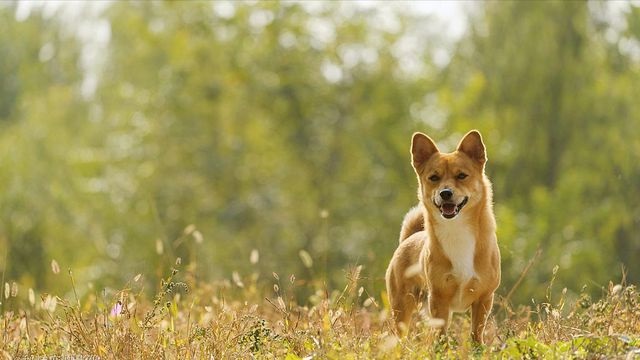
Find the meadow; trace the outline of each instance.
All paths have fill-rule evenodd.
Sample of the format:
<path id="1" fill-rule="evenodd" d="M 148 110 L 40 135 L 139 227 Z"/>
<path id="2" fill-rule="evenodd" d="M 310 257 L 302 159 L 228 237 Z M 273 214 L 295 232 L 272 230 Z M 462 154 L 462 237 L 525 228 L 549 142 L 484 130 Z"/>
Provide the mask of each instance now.
<path id="1" fill-rule="evenodd" d="M 597 300 L 584 293 L 573 301 L 568 301 L 566 289 L 554 289 L 552 278 L 548 285 L 546 301 L 513 308 L 506 297 L 499 295 L 485 335 L 486 346 L 471 342 L 469 313 L 456 315 L 447 336 L 438 338 L 435 329 L 439 323 L 420 312 L 408 337 L 398 337 L 391 323 L 386 298 L 369 293 L 361 284 L 361 266 L 345 270 L 345 286 L 341 289 L 327 289 L 321 280 L 303 284 L 293 275 L 285 276 L 274 273 L 268 275 L 255 273 L 243 278 L 235 272 L 230 279 L 213 283 L 191 282 L 187 272 L 181 272 L 179 261 L 158 285 L 154 297 L 145 296 L 144 274 L 139 274 L 117 291 L 97 291 L 83 299 L 77 297 L 72 270 L 64 273 L 55 262 L 52 270 L 59 276 L 67 276 L 70 287 L 67 295 L 37 294 L 31 289 L 20 289 L 14 284 L 5 283 L 3 303 L 3 311 L 0 324 L 2 358 L 7 359 L 251 359 L 362 359 L 471 358 L 530 359 L 553 358 L 590 359 L 612 358 L 629 359 L 640 357 L 640 293 L 636 287 L 610 283 Z M 295 293 L 313 291 L 307 299 L 297 299 Z"/>
<path id="2" fill-rule="evenodd" d="M 0 2 L 0 359 L 304 359 L 541 358 L 640 358 L 640 201 L 640 7 L 637 1 L 221 1 L 4 1 Z M 419 130 L 437 140 L 439 149 L 449 152 L 471 128 L 481 131 L 488 152 L 487 173 L 493 184 L 502 277 L 484 347 L 470 342 L 469 314 L 456 315 L 447 338 L 436 338 L 437 322 L 420 313 L 408 337 L 397 338 L 391 322 L 382 278 L 397 241 L 402 216 L 416 203 L 416 178 L 410 159 L 411 134 Z"/>

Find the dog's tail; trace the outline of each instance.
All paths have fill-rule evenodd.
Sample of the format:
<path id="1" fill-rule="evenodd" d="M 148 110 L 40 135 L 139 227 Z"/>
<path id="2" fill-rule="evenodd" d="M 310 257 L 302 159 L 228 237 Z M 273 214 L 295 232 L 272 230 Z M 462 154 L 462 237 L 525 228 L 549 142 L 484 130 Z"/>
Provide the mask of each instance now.
<path id="1" fill-rule="evenodd" d="M 413 234 L 420 231 L 424 231 L 424 216 L 420 204 L 410 209 L 405 216 L 403 220 L 400 234 L 399 243 L 406 239 Z"/>

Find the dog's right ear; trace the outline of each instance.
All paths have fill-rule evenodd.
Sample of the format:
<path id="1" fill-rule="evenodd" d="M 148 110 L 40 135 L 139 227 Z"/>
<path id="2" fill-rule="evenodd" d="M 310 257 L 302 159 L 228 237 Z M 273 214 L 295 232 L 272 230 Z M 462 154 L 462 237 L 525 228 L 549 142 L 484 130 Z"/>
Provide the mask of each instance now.
<path id="1" fill-rule="evenodd" d="M 416 172 L 419 173 L 422 166 L 430 157 L 439 152 L 438 148 L 432 140 L 426 135 L 419 132 L 413 133 L 411 150 L 412 156 L 412 164 Z"/>

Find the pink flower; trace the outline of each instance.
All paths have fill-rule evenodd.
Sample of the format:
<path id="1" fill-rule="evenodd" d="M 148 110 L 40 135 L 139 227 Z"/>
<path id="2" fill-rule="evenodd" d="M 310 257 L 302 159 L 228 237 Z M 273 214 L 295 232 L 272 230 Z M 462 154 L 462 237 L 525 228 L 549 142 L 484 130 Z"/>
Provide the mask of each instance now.
<path id="1" fill-rule="evenodd" d="M 121 315 L 123 308 L 121 301 L 117 301 L 116 303 L 111 310 L 110 315 L 113 316 L 117 316 Z"/>

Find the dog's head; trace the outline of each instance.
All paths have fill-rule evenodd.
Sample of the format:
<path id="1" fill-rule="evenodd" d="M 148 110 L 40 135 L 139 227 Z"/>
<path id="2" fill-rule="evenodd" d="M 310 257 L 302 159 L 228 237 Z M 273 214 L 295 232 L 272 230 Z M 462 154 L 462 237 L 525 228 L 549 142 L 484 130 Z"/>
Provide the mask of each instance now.
<path id="1" fill-rule="evenodd" d="M 426 135 L 418 132 L 413 135 L 411 151 L 413 167 L 418 177 L 419 183 L 419 198 L 431 215 L 439 213 L 444 219 L 453 219 L 467 208 L 472 208 L 481 202 L 485 194 L 485 185 L 484 166 L 487 159 L 481 135 L 478 131 L 472 130 L 465 135 L 454 152 L 450 153 L 441 153 L 433 141 Z"/>

